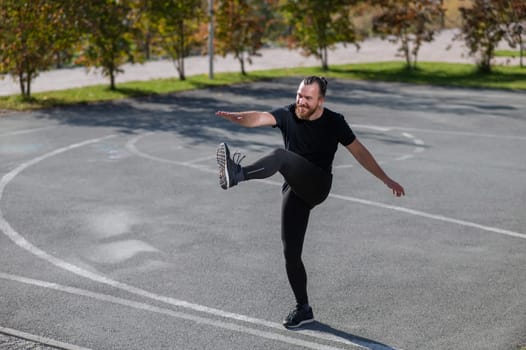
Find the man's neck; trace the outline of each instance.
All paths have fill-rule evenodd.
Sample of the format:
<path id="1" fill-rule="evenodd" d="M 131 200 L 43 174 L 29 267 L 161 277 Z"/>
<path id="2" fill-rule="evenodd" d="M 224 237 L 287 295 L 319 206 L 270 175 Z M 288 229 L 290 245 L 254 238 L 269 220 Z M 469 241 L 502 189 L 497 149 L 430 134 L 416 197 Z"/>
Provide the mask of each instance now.
<path id="1" fill-rule="evenodd" d="M 307 120 L 311 121 L 319 119 L 323 114 L 324 109 L 325 108 L 321 107 L 317 109 Z"/>

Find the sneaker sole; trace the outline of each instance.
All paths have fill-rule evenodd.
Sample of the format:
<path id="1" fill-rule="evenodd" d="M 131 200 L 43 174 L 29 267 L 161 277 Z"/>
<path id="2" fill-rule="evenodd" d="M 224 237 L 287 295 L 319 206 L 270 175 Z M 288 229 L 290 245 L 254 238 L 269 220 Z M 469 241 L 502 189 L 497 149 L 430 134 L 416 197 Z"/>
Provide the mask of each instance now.
<path id="1" fill-rule="evenodd" d="M 293 329 L 301 327 L 303 325 L 314 322 L 315 321 L 313 317 L 312 319 L 304 320 L 300 322 L 296 325 L 286 325 L 284 324 L 283 326 L 288 329 Z"/>
<path id="2" fill-rule="evenodd" d="M 227 156 L 226 145 L 225 143 L 221 143 L 218 148 L 216 154 L 216 158 L 219 169 L 219 183 L 221 187 L 221 188 L 226 189 L 225 190 L 229 188 L 228 183 L 229 185 L 229 177 L 227 167 Z"/>

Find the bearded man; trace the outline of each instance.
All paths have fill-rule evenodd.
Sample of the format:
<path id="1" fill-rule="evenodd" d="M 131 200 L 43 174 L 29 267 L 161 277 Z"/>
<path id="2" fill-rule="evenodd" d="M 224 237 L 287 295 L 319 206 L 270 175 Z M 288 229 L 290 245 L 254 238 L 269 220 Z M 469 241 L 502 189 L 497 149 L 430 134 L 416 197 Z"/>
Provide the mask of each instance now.
<path id="1" fill-rule="evenodd" d="M 329 194 L 332 183 L 332 165 L 338 144 L 342 144 L 363 167 L 383 182 L 398 197 L 405 195 L 404 188 L 386 174 L 365 146 L 358 140 L 343 116 L 328 109 L 323 106 L 328 83 L 324 77 L 310 76 L 303 79 L 298 88 L 295 103 L 269 112 L 252 111 L 242 112 L 233 112 L 217 111 L 217 115 L 241 126 L 250 127 L 272 126 L 280 128 L 284 142 L 284 148 L 278 148 L 248 166 L 241 166 L 240 162 L 243 158 L 238 152 L 230 156 L 230 150 L 224 142 L 219 145 L 216 155 L 219 168 L 219 182 L 222 189 L 227 189 L 243 181 L 268 178 L 279 171 L 285 180 L 282 188 L 281 235 L 284 251 L 287 276 L 296 300 L 296 304 L 285 318 L 282 324 L 287 328 L 296 328 L 315 319 L 308 299 L 307 290 L 307 275 L 301 256 L 310 213 L 313 208 L 324 201 Z"/>

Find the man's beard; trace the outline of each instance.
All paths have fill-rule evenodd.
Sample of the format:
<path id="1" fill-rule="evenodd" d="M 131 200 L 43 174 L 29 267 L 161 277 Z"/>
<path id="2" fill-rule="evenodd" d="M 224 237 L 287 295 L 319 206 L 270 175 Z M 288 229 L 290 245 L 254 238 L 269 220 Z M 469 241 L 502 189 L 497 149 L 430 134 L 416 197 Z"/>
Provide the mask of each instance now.
<path id="1" fill-rule="evenodd" d="M 304 119 L 308 120 L 316 111 L 316 108 L 310 109 L 308 107 L 304 106 L 299 107 L 301 106 L 296 105 L 295 108 L 295 113 L 300 119 Z"/>

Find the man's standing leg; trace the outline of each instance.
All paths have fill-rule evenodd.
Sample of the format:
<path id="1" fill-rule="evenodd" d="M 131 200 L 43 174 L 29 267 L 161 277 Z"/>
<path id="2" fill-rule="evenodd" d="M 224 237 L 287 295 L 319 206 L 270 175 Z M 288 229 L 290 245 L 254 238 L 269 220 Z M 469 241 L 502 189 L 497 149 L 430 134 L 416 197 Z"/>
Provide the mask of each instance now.
<path id="1" fill-rule="evenodd" d="M 332 175 L 319 168 L 299 155 L 283 149 L 277 149 L 248 166 L 242 167 L 238 162 L 242 159 L 239 155 L 236 160 L 231 158 L 228 146 L 224 143 L 219 146 L 217 154 L 220 182 L 222 188 L 226 189 L 236 185 L 241 181 L 267 178 L 279 171 L 283 176 L 287 183 L 283 191 L 282 218 L 282 236 L 286 265 L 287 275 L 296 299 L 297 305 L 289 314 L 283 323 L 286 328 L 295 328 L 314 320 L 313 313 L 308 303 L 307 290 L 307 276 L 301 257 L 304 239 L 311 209 L 325 199 L 329 193 L 332 181 Z"/>
<path id="2" fill-rule="evenodd" d="M 305 268 L 301 258 L 303 245 L 308 223 L 310 212 L 310 206 L 296 195 L 287 184 L 283 194 L 281 218 L 281 235 L 283 244 L 287 276 L 296 300 L 296 306 L 284 320 L 283 325 L 288 328 L 295 328 L 314 320 L 312 310 L 308 303 L 307 286 L 307 276 Z"/>

